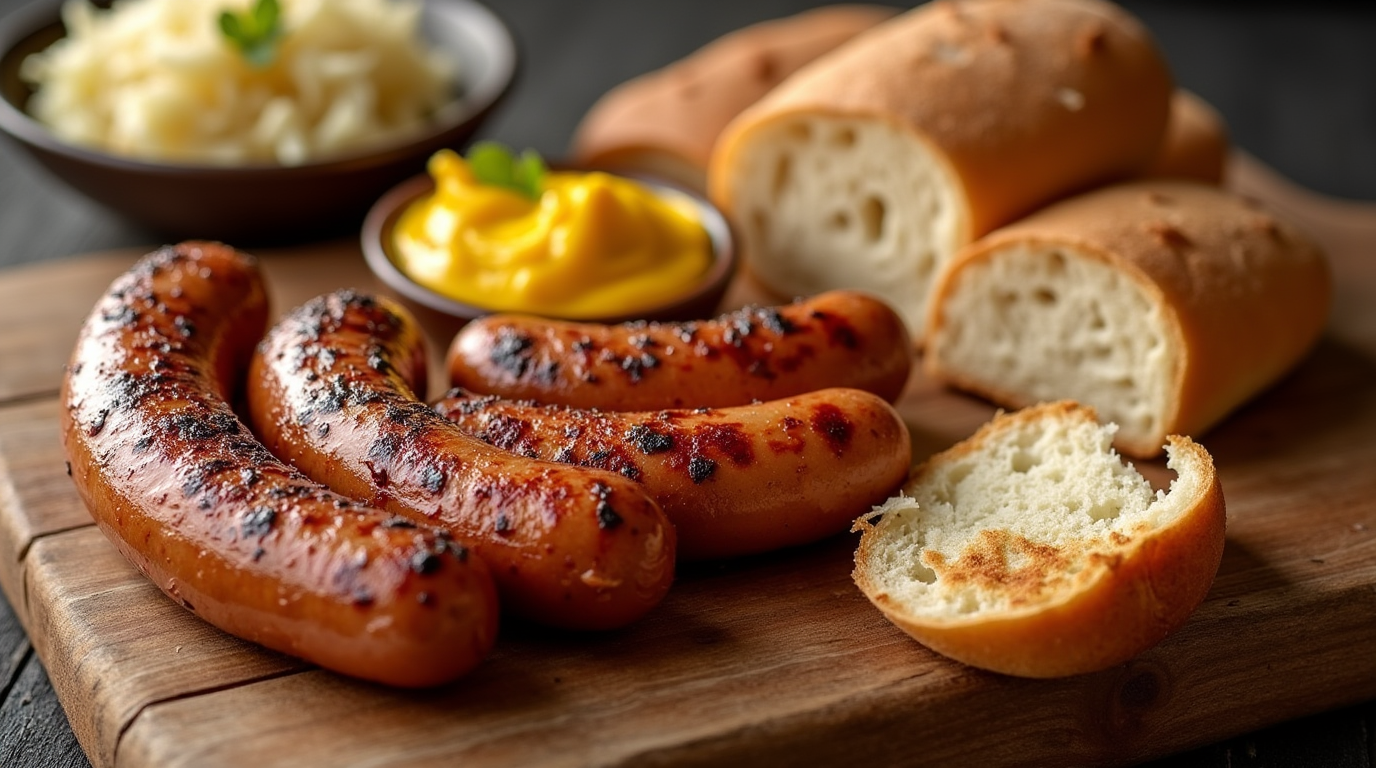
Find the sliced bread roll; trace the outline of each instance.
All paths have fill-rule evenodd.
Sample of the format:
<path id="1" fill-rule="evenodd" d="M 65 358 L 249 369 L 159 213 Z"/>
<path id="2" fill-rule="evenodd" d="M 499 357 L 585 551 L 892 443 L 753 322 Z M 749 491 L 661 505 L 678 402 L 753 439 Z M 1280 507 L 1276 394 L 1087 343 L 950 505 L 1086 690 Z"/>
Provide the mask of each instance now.
<path id="1" fill-rule="evenodd" d="M 1099 0 L 973 0 L 927 4 L 861 35 L 799 71 L 732 122 L 718 142 L 709 170 L 709 194 L 738 224 L 748 264 L 765 285 L 784 295 L 805 295 L 845 286 L 879 294 L 902 312 L 916 338 L 921 339 L 928 291 L 936 274 L 957 249 L 977 237 L 1060 196 L 1104 182 L 1137 174 L 1154 159 L 1166 124 L 1173 84 L 1166 63 L 1144 27 L 1119 7 Z"/>
<path id="2" fill-rule="evenodd" d="M 579 124 L 572 145 L 572 159 L 581 164 L 653 174 L 698 190 L 705 190 L 708 159 L 719 134 L 736 115 L 759 99 L 800 67 L 871 27 L 896 15 L 897 9 L 877 5 L 843 4 L 812 9 L 789 17 L 762 22 L 734 31 L 675 63 L 617 86 L 597 101 Z"/>
<path id="3" fill-rule="evenodd" d="M 967 440 L 933 457 L 914 471 L 902 493 L 856 523 L 862 534 L 853 575 L 858 586 L 892 623 L 931 649 L 970 665 L 1011 675 L 1043 678 L 1091 672 L 1119 664 L 1149 648 L 1183 623 L 1207 594 L 1222 558 L 1226 508 L 1210 454 L 1187 437 L 1168 438 L 1169 467 L 1178 473 L 1168 492 L 1157 492 L 1109 448 L 1114 427 L 1099 425 L 1092 409 L 1061 401 L 998 417 Z"/>
<path id="4" fill-rule="evenodd" d="M 1145 173 L 1144 177 L 1187 179 L 1215 185 L 1222 184 L 1230 143 L 1226 125 L 1221 115 L 1210 105 L 1194 93 L 1178 88 L 1172 98 L 1170 116 L 1164 140 L 1156 158 Z"/>
<path id="5" fill-rule="evenodd" d="M 1331 292 L 1329 272 L 1320 250 L 1296 230 L 1253 202 L 1212 187 L 1186 182 L 1146 181 L 1106 188 L 1062 202 L 985 237 L 959 254 L 937 285 L 929 317 L 925 369 L 933 377 L 1014 408 L 1045 400 L 1073 399 L 1092 406 L 1119 426 L 1117 449 L 1140 458 L 1158 454 L 1167 434 L 1199 435 L 1288 371 L 1314 345 L 1327 319 Z"/>

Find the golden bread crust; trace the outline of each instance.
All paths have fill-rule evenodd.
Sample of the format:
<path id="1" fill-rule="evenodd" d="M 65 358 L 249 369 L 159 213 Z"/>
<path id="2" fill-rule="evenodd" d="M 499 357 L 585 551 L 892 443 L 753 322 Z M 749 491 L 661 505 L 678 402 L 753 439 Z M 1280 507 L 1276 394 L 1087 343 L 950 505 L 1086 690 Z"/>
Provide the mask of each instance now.
<path id="1" fill-rule="evenodd" d="M 1230 144 L 1227 128 L 1222 116 L 1210 105 L 1197 95 L 1189 91 L 1177 89 L 1172 98 L 1170 116 L 1165 137 L 1158 155 L 1143 176 L 1150 178 L 1169 178 L 1193 180 L 1217 186 L 1221 184 L 1224 176 Z"/>
<path id="2" fill-rule="evenodd" d="M 1320 249 L 1303 234 L 1255 202 L 1206 185 L 1183 181 L 1149 180 L 1108 187 L 1061 202 L 991 234 L 960 252 L 936 284 L 926 324 L 928 349 L 923 365 L 930 376 L 1015 408 L 1026 405 L 1026 396 L 952 370 L 941 357 L 946 300 L 967 268 L 1014 246 L 1063 247 L 1114 266 L 1140 286 L 1150 301 L 1163 309 L 1176 359 L 1173 385 L 1157 433 L 1131 440 L 1120 433 L 1117 448 L 1138 458 L 1158 455 L 1168 433 L 1198 436 L 1291 369 L 1316 342 L 1327 320 L 1332 294 L 1330 270 Z"/>
<path id="3" fill-rule="evenodd" d="M 897 9 L 877 5 L 845 4 L 818 8 L 789 17 L 758 23 L 725 35 L 676 63 L 625 82 L 601 97 L 586 114 L 576 131 L 572 146 L 573 161 L 596 166 L 656 172 L 701 190 L 705 185 L 706 169 L 718 135 L 735 116 L 766 94 L 796 70 L 858 34 L 896 15 Z"/>
<path id="4" fill-rule="evenodd" d="M 1173 85 L 1167 65 L 1145 28 L 1125 11 L 1099 0 L 1043 0 L 1034 4 L 1014 0 L 931 3 L 864 33 L 801 70 L 732 122 L 719 141 L 709 169 L 709 194 L 728 211 L 733 211 L 732 169 L 743 164 L 737 153 L 747 151 L 752 134 L 773 121 L 799 115 L 858 116 L 893 122 L 929 143 L 948 164 L 963 187 L 967 242 L 1062 195 L 1141 172 L 1154 158 L 1164 132 Z"/>
<path id="5" fill-rule="evenodd" d="M 1024 574 L 1007 582 L 1007 588 L 1024 597 L 1005 611 L 976 612 L 956 619 L 920 615 L 909 610 L 877 583 L 868 566 L 882 531 L 870 520 L 862 518 L 855 526 L 862 534 L 853 575 L 858 586 L 892 623 L 929 648 L 966 664 L 1010 675 L 1038 678 L 1065 676 L 1101 670 L 1128 660 L 1151 647 L 1182 624 L 1206 596 L 1221 561 L 1225 538 L 1225 508 L 1222 489 L 1209 453 L 1188 438 L 1170 436 L 1175 468 L 1196 475 L 1198 492 L 1185 512 L 1163 527 L 1136 530 L 1131 536 L 1113 536 L 1109 542 L 1077 542 L 1060 548 L 1037 544 L 1047 557 L 1031 569 L 1077 559 L 1090 564 L 1073 577 L 1050 569 L 1046 588 L 1028 589 L 1036 574 Z M 1035 406 L 1013 414 L 999 416 L 967 440 L 934 457 L 915 470 L 905 489 L 917 488 L 937 466 L 979 451 L 984 441 L 993 440 L 1019 422 L 1049 418 L 1094 419 L 1094 410 L 1066 401 Z M 1080 546 L 1095 548 L 1089 557 L 1075 557 Z"/>

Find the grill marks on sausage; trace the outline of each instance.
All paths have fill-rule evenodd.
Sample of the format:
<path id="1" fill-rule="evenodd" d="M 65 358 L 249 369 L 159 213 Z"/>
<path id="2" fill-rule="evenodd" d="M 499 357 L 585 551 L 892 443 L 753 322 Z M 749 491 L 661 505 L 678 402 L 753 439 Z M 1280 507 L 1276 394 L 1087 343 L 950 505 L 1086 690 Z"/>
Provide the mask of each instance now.
<path id="1" fill-rule="evenodd" d="M 793 416 L 784 416 L 780 421 L 780 436 L 776 438 L 772 436 L 767 441 L 768 447 L 776 454 L 790 453 L 801 454 L 807 446 L 806 434 L 803 429 L 804 425 L 803 421 Z"/>
<path id="2" fill-rule="evenodd" d="M 817 355 L 819 350 L 834 346 L 857 349 L 860 343 L 858 330 L 843 317 L 831 313 L 808 310 L 797 304 L 781 307 L 747 307 L 709 321 L 666 323 L 640 321 L 614 326 L 602 334 L 591 334 L 580 325 L 555 326 L 545 335 L 533 335 L 515 325 L 496 325 L 488 360 L 499 372 L 516 380 L 547 386 L 563 377 L 584 387 L 615 379 L 638 385 L 659 370 L 689 370 L 696 359 L 730 359 L 750 376 L 772 381 L 782 372 L 793 372 Z M 787 355 L 776 347 L 784 337 L 792 337 Z"/>
<path id="3" fill-rule="evenodd" d="M 599 528 L 603 530 L 609 530 L 617 528 L 623 523 L 623 518 L 612 508 L 610 500 L 611 488 L 603 483 L 599 482 L 593 484 L 593 492 L 597 499 L 596 512 Z"/>
<path id="4" fill-rule="evenodd" d="M 811 418 L 812 427 L 824 440 L 835 455 L 841 456 L 849 446 L 854 433 L 855 426 L 836 405 L 824 404 L 815 405 Z"/>
<path id="5" fill-rule="evenodd" d="M 701 456 L 693 456 L 688 463 L 688 471 L 690 478 L 694 484 L 700 484 L 710 479 L 717 469 L 717 463 L 714 461 Z"/>
<path id="6" fill-rule="evenodd" d="M 793 322 L 783 315 L 777 307 L 767 307 L 757 310 L 756 314 L 761 324 L 770 331 L 780 336 L 788 335 L 797 331 L 797 327 Z"/>
<path id="7" fill-rule="evenodd" d="M 298 411 L 319 424 L 363 418 L 375 436 L 362 459 L 382 502 L 385 494 L 423 493 L 430 495 L 438 521 L 450 515 L 479 517 L 495 532 L 506 537 L 556 524 L 566 506 L 527 501 L 569 494 L 573 489 L 550 477 L 533 484 L 502 476 L 487 476 L 451 451 L 452 425 L 429 406 L 414 399 L 397 367 L 398 338 L 392 331 L 405 326 L 389 314 L 380 320 L 370 317 L 388 310 L 381 304 L 369 306 L 325 296 L 304 308 L 305 319 L 292 318 L 294 332 L 307 341 L 285 359 L 296 376 L 308 372 L 318 374 L 319 385 L 294 389 Z M 533 456 L 533 449 L 522 445 L 521 424 L 493 422 L 486 441 L 513 452 Z M 594 506 L 599 527 L 608 531 L 622 525 L 611 498 L 599 498 Z M 503 344 L 503 360 L 520 361 L 527 343 L 514 335 Z M 510 363 L 528 374 L 539 374 L 541 360 Z M 464 406 L 478 410 L 496 398 L 475 398 Z M 537 519 L 525 520 L 523 509 L 542 510 Z M 329 348 L 331 355 L 326 359 L 317 352 Z"/>
<path id="8" fill-rule="evenodd" d="M 530 367 L 534 340 L 528 335 L 509 327 L 502 327 L 499 331 L 490 353 L 491 362 L 517 379 L 522 378 Z"/>
<path id="9" fill-rule="evenodd" d="M 421 468 L 421 484 L 424 489 L 432 495 L 436 496 L 441 495 L 447 482 L 447 474 L 442 468 L 431 465 L 428 465 Z"/>
<path id="10" fill-rule="evenodd" d="M 292 314 L 296 332 L 306 341 L 292 350 L 290 364 L 310 383 L 324 384 L 303 389 L 304 405 L 298 409 L 298 423 L 304 426 L 312 424 L 318 417 L 337 413 L 346 408 L 366 406 L 381 401 L 380 395 L 362 383 L 355 372 L 364 368 L 387 375 L 394 371 L 394 362 L 389 359 L 386 349 L 378 345 L 367 346 L 359 361 L 351 361 L 344 372 L 326 375 L 346 355 L 346 351 L 321 343 L 327 336 L 349 330 L 365 334 L 383 334 L 401 325 L 400 319 L 369 296 L 349 291 L 342 291 L 312 299 Z"/>
<path id="11" fill-rule="evenodd" d="M 645 371 L 659 367 L 659 359 L 650 353 L 644 353 L 638 356 L 629 355 L 620 359 L 619 366 L 631 383 L 639 383 L 644 377 Z"/>
<path id="12" fill-rule="evenodd" d="M 722 466 L 745 469 L 757 462 L 755 442 L 741 422 L 701 419 L 713 413 L 709 408 L 690 411 L 664 411 L 627 425 L 624 416 L 562 407 L 475 397 L 462 390 L 452 390 L 448 397 L 435 404 L 436 411 L 462 424 L 465 431 L 496 447 L 558 462 L 619 472 L 632 480 L 640 480 L 644 475 L 643 457 L 652 457 L 672 471 L 681 473 L 696 485 L 709 481 Z M 771 451 L 799 453 L 806 445 L 803 420 L 787 416 L 782 425 L 784 440 L 766 442 Z"/>
<path id="13" fill-rule="evenodd" d="M 645 424 L 635 424 L 628 429 L 625 436 L 627 440 L 636 446 L 639 450 L 647 455 L 664 452 L 672 449 L 674 445 L 673 437 L 665 432 L 656 431 L 651 427 Z"/>
<path id="14" fill-rule="evenodd" d="M 190 258 L 176 247 L 168 247 L 141 261 L 105 296 L 89 338 L 99 352 L 72 366 L 72 376 L 84 375 L 81 392 L 69 406 L 76 421 L 85 427 L 101 460 L 142 463 L 153 451 L 175 465 L 169 509 L 185 508 L 197 512 L 194 525 L 231 544 L 225 555 L 257 563 L 287 555 L 275 542 L 284 527 L 322 541 L 332 540 L 341 528 L 368 525 L 366 518 L 349 516 L 363 506 L 333 493 L 279 462 L 251 435 L 219 396 L 203 363 L 211 339 L 200 329 L 216 327 L 215 317 L 202 323 L 180 283 L 168 287 L 159 275 Z M 465 551 L 411 525 L 394 536 L 398 545 L 443 556 L 467 557 Z M 374 605 L 375 597 L 367 587 L 353 584 L 368 564 L 366 552 L 359 551 L 338 594 L 364 609 Z M 248 280 L 246 275 L 213 272 L 207 265 L 184 266 L 178 279 Z M 353 390 L 337 387 L 329 396 L 344 401 L 357 396 Z"/>
<path id="15" fill-rule="evenodd" d="M 191 474 L 184 481 L 181 489 L 184 496 L 191 499 L 199 495 L 208 482 L 217 475 L 236 466 L 235 462 L 225 459 L 212 459 L 193 469 Z"/>
<path id="16" fill-rule="evenodd" d="M 814 310 L 808 314 L 811 319 L 817 321 L 830 343 L 850 349 L 857 349 L 859 345 L 859 339 L 856 328 L 843 318 L 833 314 L 819 310 Z"/>
<path id="17" fill-rule="evenodd" d="M 254 537 L 262 537 L 270 533 L 276 520 L 277 512 L 272 506 L 259 506 L 251 509 L 245 514 L 242 524 L 242 533 L 245 538 Z"/>
<path id="18" fill-rule="evenodd" d="M 163 417 L 160 428 L 181 440 L 191 442 L 202 442 L 217 438 L 243 434 L 243 428 L 237 417 L 225 410 L 213 409 L 208 413 L 200 412 L 200 408 L 193 408 Z"/>
<path id="19" fill-rule="evenodd" d="M 433 573 L 439 569 L 441 561 L 435 553 L 423 550 L 415 553 L 411 559 L 411 567 L 417 574 L 426 575 Z"/>

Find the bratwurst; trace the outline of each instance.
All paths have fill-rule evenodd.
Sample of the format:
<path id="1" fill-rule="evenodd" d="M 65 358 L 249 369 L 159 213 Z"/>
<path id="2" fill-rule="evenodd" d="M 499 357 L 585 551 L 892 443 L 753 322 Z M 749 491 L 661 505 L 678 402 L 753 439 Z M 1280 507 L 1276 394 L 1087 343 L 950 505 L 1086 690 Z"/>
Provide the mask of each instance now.
<path id="1" fill-rule="evenodd" d="M 481 440 L 518 454 L 616 471 L 641 483 L 663 508 L 677 529 L 680 559 L 716 558 L 758 553 L 817 540 L 849 529 L 854 520 L 888 498 L 905 480 L 912 460 L 908 429 L 893 407 L 875 394 L 853 389 L 829 389 L 755 405 L 710 409 L 615 412 L 585 410 L 475 395 L 456 388 L 434 405 L 435 410 Z"/>
<path id="2" fill-rule="evenodd" d="M 267 320 L 265 285 L 253 260 L 223 245 L 187 242 L 151 253 L 111 285 L 83 326 L 63 383 L 61 420 L 63 441 L 73 481 L 100 528 L 133 564 L 176 602 L 229 633 L 344 673 L 397 686 L 427 686 L 450 681 L 477 665 L 494 643 L 498 619 L 497 596 L 487 567 L 453 538 L 340 496 L 278 461 L 248 433 L 227 403 Z"/>
<path id="3" fill-rule="evenodd" d="M 471 438 L 416 398 L 414 391 L 426 382 L 425 341 L 410 313 L 388 300 L 341 291 L 316 298 L 292 312 L 269 332 L 250 366 L 248 405 L 254 428 L 273 452 L 340 492 L 368 500 L 401 516 L 445 527 L 491 565 L 504 608 L 538 622 L 572 629 L 606 629 L 623 626 L 644 614 L 664 597 L 674 576 L 676 532 L 656 503 L 633 481 L 611 472 L 540 461 L 506 452 Z"/>
<path id="4" fill-rule="evenodd" d="M 910 371 L 913 347 L 901 317 L 882 300 L 855 291 L 835 291 L 779 307 L 748 307 L 711 320 L 674 323 L 635 322 L 617 325 L 565 322 L 515 315 L 493 315 L 470 322 L 456 336 L 447 355 L 451 384 L 472 392 L 582 408 L 642 412 L 667 408 L 724 407 L 778 399 L 834 386 L 868 390 L 893 403 L 902 393 Z"/>

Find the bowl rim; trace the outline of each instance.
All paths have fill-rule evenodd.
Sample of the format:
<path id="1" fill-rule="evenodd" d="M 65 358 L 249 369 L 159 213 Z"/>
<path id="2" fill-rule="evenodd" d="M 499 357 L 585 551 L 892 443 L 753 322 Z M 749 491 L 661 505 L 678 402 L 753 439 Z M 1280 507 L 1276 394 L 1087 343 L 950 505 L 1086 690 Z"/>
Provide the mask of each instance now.
<path id="1" fill-rule="evenodd" d="M 434 190 L 434 181 L 427 173 L 413 176 L 389 190 L 367 212 L 361 234 L 361 245 L 366 263 L 382 283 L 407 299 L 429 309 L 462 320 L 497 314 L 530 316 L 566 322 L 609 324 L 636 322 L 659 316 L 689 318 L 688 310 L 713 292 L 725 292 L 739 266 L 739 240 L 729 219 L 703 194 L 659 177 L 604 168 L 554 164 L 552 170 L 599 171 L 632 179 L 651 188 L 658 194 L 667 193 L 679 195 L 694 204 L 712 247 L 712 262 L 690 291 L 675 299 L 659 305 L 631 312 L 577 318 L 529 310 L 504 310 L 481 307 L 453 299 L 417 283 L 398 268 L 390 255 L 389 234 L 408 205 Z"/>
<path id="2" fill-rule="evenodd" d="M 496 12 L 477 0 L 421 0 L 423 7 L 442 7 L 465 16 L 465 22 L 495 43 L 488 76 L 476 82 L 461 81 L 463 92 L 439 108 L 430 124 L 397 140 L 295 165 L 260 162 L 228 164 L 162 162 L 113 154 L 63 140 L 0 91 L 0 129 L 16 140 L 43 151 L 93 166 L 151 176 L 216 176 L 229 179 L 272 174 L 306 176 L 331 176 L 339 173 L 386 166 L 410 156 L 416 146 L 435 142 L 494 109 L 513 88 L 519 69 L 519 49 L 511 29 Z M 67 0 L 35 0 L 0 18 L 0 61 L 11 59 L 15 47 L 61 24 L 61 8 Z"/>

